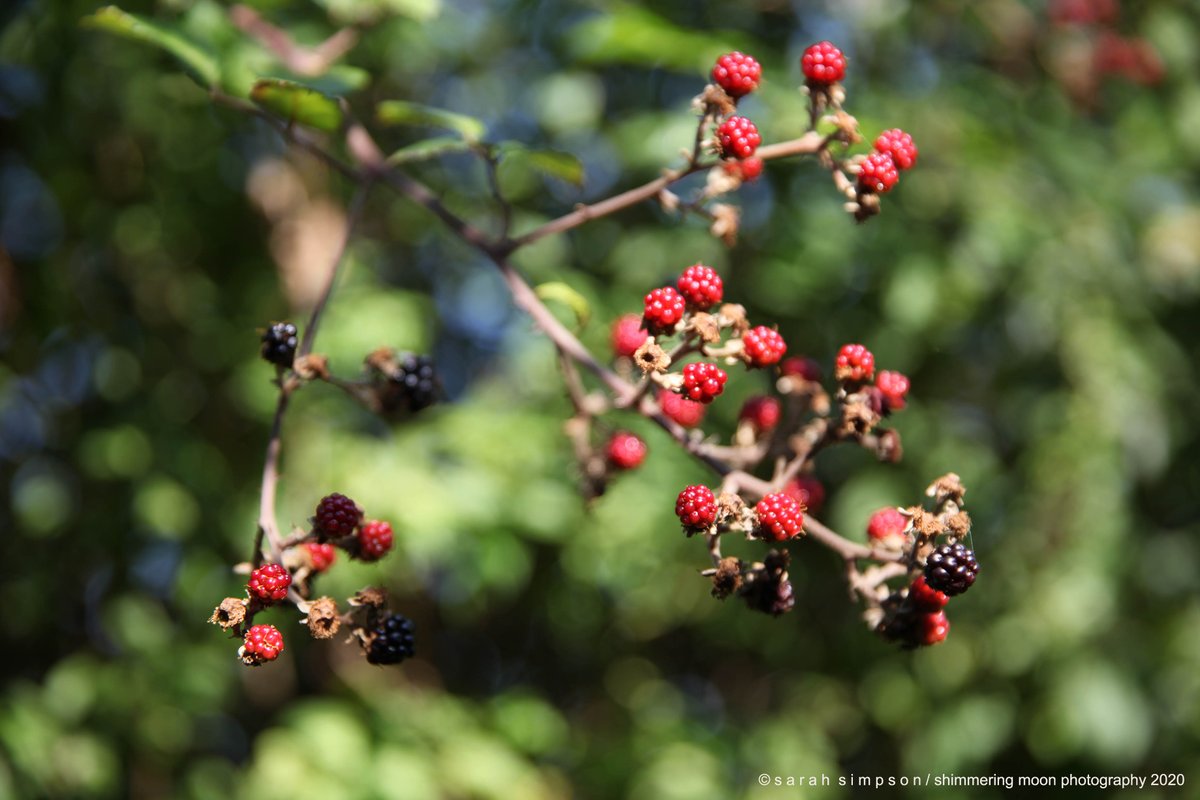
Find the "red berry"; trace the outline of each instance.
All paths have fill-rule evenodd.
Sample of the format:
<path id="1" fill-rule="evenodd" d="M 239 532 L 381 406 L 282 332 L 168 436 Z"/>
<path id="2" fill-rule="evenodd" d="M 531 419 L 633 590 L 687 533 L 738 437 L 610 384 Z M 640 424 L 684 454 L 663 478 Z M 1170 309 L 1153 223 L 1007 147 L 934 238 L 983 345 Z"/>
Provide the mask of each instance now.
<path id="1" fill-rule="evenodd" d="M 361 528 L 359 535 L 359 556 L 366 561 L 374 561 L 383 557 L 393 546 L 394 535 L 391 525 L 384 521 L 370 521 Z"/>
<path id="2" fill-rule="evenodd" d="M 919 575 L 909 588 L 909 600 L 916 608 L 926 611 L 938 611 L 945 607 L 949 601 L 949 597 L 942 592 L 929 587 L 923 575 Z"/>
<path id="3" fill-rule="evenodd" d="M 685 529 L 694 532 L 706 530 L 715 523 L 718 509 L 715 496 L 708 487 L 700 485 L 693 485 L 686 488 L 678 495 L 675 511 Z"/>
<path id="4" fill-rule="evenodd" d="M 338 538 L 350 535 L 361 522 L 363 513 L 351 499 L 339 493 L 334 493 L 322 498 L 318 506 L 313 520 L 319 537 Z"/>
<path id="5" fill-rule="evenodd" d="M 878 510 L 870 517 L 867 527 L 867 533 L 870 539 L 885 544 L 899 545 L 903 543 L 904 535 L 908 525 L 908 520 L 897 508 L 889 507 Z"/>
<path id="6" fill-rule="evenodd" d="M 736 51 L 719 57 L 712 71 L 712 78 L 730 96 L 736 98 L 748 94 L 758 87 L 761 76 L 761 65 L 752 57 Z"/>
<path id="7" fill-rule="evenodd" d="M 822 483 L 811 475 L 802 475 L 788 482 L 783 491 L 805 507 L 806 512 L 814 514 L 818 513 L 822 507 L 825 500 L 825 489 Z"/>
<path id="8" fill-rule="evenodd" d="M 921 629 L 921 643 L 926 646 L 938 644 L 946 639 L 950 628 L 950 624 L 945 611 L 939 611 L 923 614 L 920 619 Z"/>
<path id="9" fill-rule="evenodd" d="M 811 46 L 804 51 L 801 60 L 802 71 L 810 84 L 827 85 L 842 80 L 845 74 L 846 60 L 841 50 L 828 41 L 822 41 Z"/>
<path id="10" fill-rule="evenodd" d="M 606 455 L 609 463 L 618 469 L 627 470 L 637 468 L 643 461 L 647 453 L 647 446 L 639 437 L 631 433 L 621 431 L 614 434 L 609 440 L 606 446 Z"/>
<path id="11" fill-rule="evenodd" d="M 733 116 L 722 122 L 717 131 L 717 136 L 720 153 L 725 157 L 730 158 L 745 159 L 753 156 L 757 148 L 761 143 L 761 137 L 754 123 L 746 117 L 738 116 Z"/>
<path id="12" fill-rule="evenodd" d="M 263 604 L 269 604 L 285 599 L 292 580 L 291 576 L 287 569 L 279 564 L 265 564 L 252 572 L 247 585 L 247 589 L 251 597 Z"/>
<path id="13" fill-rule="evenodd" d="M 686 428 L 691 428 L 700 424 L 705 416 L 706 406 L 701 403 L 693 401 L 680 394 L 661 388 L 658 393 L 658 401 L 664 415 Z"/>
<path id="14" fill-rule="evenodd" d="M 763 326 L 758 326 L 744 333 L 743 340 L 744 352 L 751 367 L 763 367 L 778 363 L 786 352 L 787 348 L 784 339 L 776 330 Z"/>
<path id="15" fill-rule="evenodd" d="M 898 181 L 899 177 L 897 166 L 891 155 L 879 152 L 871 152 L 861 163 L 858 178 L 858 185 L 862 191 L 882 194 L 891 190 Z"/>
<path id="16" fill-rule="evenodd" d="M 652 291 L 645 296 L 643 323 L 646 328 L 654 333 L 667 333 L 674 329 L 675 325 L 682 319 L 685 311 L 685 300 L 676 290 L 670 287 L 662 287 Z"/>
<path id="17" fill-rule="evenodd" d="M 767 495 L 756 504 L 755 510 L 760 528 L 766 536 L 776 541 L 785 541 L 803 533 L 803 511 L 799 503 L 787 493 L 774 493 Z"/>
<path id="18" fill-rule="evenodd" d="M 906 396 L 910 388 L 910 380 L 900 372 L 885 370 L 879 372 L 875 382 L 876 387 L 881 393 L 884 405 L 887 411 L 900 411 L 906 406 Z"/>
<path id="19" fill-rule="evenodd" d="M 284 644 L 282 635 L 277 628 L 268 624 L 260 624 L 252 627 L 245 633 L 242 654 L 243 661 L 250 665 L 258 665 L 265 662 L 275 660 L 284 649 Z"/>
<path id="20" fill-rule="evenodd" d="M 768 396 L 753 396 L 745 401 L 739 414 L 739 419 L 749 422 L 758 432 L 764 432 L 772 429 L 778 424 L 781 414 L 781 405 L 778 399 Z"/>
<path id="21" fill-rule="evenodd" d="M 838 380 L 845 381 L 865 381 L 871 379 L 874 373 L 874 355 L 861 344 L 846 344 L 840 349 L 835 361 L 835 373 Z"/>
<path id="22" fill-rule="evenodd" d="M 706 362 L 696 362 L 685 365 L 682 370 L 683 384 L 682 393 L 689 399 L 703 403 L 709 403 L 723 392 L 724 386 L 727 380 L 727 374 L 715 364 Z"/>
<path id="23" fill-rule="evenodd" d="M 889 154 L 899 170 L 907 170 L 915 164 L 918 156 L 918 150 L 909 134 L 900 129 L 890 129 L 880 134 L 875 141 L 874 148 L 877 152 Z"/>
<path id="24" fill-rule="evenodd" d="M 818 362 L 811 358 L 805 357 L 792 357 L 783 361 L 780 366 L 781 374 L 786 376 L 795 375 L 802 377 L 808 381 L 817 382 L 821 380 L 821 368 Z"/>
<path id="25" fill-rule="evenodd" d="M 745 182 L 751 182 L 757 179 L 762 174 L 764 167 L 764 161 L 756 155 L 745 159 L 721 162 L 726 173 L 736 177 Z"/>
<path id="26" fill-rule="evenodd" d="M 723 282 L 719 275 L 711 268 L 702 264 L 696 264 L 685 269 L 677 282 L 678 290 L 690 306 L 698 310 L 705 311 L 721 301 L 723 296 Z"/>
<path id="27" fill-rule="evenodd" d="M 318 573 L 326 571 L 336 561 L 336 550 L 333 545 L 313 542 L 309 542 L 305 544 L 313 572 Z"/>
<path id="28" fill-rule="evenodd" d="M 620 317 L 614 322 L 611 333 L 611 342 L 615 355 L 619 357 L 632 357 L 637 350 L 646 340 L 649 334 L 642 327 L 642 318 L 635 314 L 627 314 Z"/>

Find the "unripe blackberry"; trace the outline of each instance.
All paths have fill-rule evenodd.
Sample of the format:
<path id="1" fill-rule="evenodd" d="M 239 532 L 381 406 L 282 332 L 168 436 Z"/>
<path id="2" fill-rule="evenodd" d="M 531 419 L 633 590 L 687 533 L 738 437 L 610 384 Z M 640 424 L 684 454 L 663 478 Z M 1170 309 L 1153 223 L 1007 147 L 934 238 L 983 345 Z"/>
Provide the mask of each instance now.
<path id="1" fill-rule="evenodd" d="M 707 362 L 694 362 L 684 366 L 682 370 L 683 384 L 682 393 L 689 399 L 703 403 L 709 403 L 723 392 L 724 386 L 727 380 L 727 374 L 715 364 Z"/>
<path id="2" fill-rule="evenodd" d="M 919 621 L 920 628 L 919 632 L 921 645 L 931 646 L 946 640 L 951 625 L 944 610 L 922 614 Z"/>
<path id="3" fill-rule="evenodd" d="M 278 322 L 273 324 L 261 334 L 261 357 L 269 362 L 285 368 L 290 368 L 293 364 L 298 344 L 298 331 L 296 326 L 289 322 Z"/>
<path id="4" fill-rule="evenodd" d="M 825 86 L 842 80 L 845 74 L 846 60 L 841 50 L 828 41 L 821 41 L 807 48 L 801 58 L 802 71 L 810 85 Z"/>
<path id="5" fill-rule="evenodd" d="M 638 467 L 646 457 L 647 451 L 647 445 L 639 437 L 629 432 L 619 431 L 612 436 L 606 444 L 605 453 L 609 464 L 620 470 L 629 470 Z"/>
<path id="6" fill-rule="evenodd" d="M 394 535 L 391 525 L 384 521 L 373 520 L 362 526 L 358 533 L 360 558 L 365 561 L 374 561 L 383 557 L 393 547 Z"/>
<path id="7" fill-rule="evenodd" d="M 924 576 L 929 587 L 951 597 L 965 592 L 975 581 L 979 568 L 974 553 L 959 542 L 938 547 L 927 559 Z"/>
<path id="8" fill-rule="evenodd" d="M 778 399 L 768 396 L 753 396 L 746 400 L 739 413 L 739 420 L 745 421 L 752 425 L 757 432 L 761 433 L 771 430 L 778 424 L 781 414 L 781 405 Z"/>
<path id="9" fill-rule="evenodd" d="M 674 289 L 670 287 L 664 287 L 653 290 L 644 297 L 644 306 L 643 325 L 652 333 L 659 334 L 671 332 L 682 318 L 686 309 L 685 299 Z"/>
<path id="10" fill-rule="evenodd" d="M 434 362 L 430 356 L 410 354 L 405 355 L 400 359 L 397 372 L 390 378 L 401 387 L 410 411 L 415 412 L 431 406 L 437 401 L 439 390 L 439 383 Z"/>
<path id="11" fill-rule="evenodd" d="M 905 532 L 908 527 L 908 519 L 897 508 L 889 507 L 878 510 L 870 517 L 867 527 L 868 537 L 873 541 L 892 547 L 898 547 L 903 544 L 905 537 Z"/>
<path id="12" fill-rule="evenodd" d="M 835 376 L 840 381 L 849 381 L 860 382 L 870 380 L 874 373 L 874 355 L 861 344 L 847 344 L 840 349 L 835 361 Z"/>
<path id="13" fill-rule="evenodd" d="M 879 390 L 885 410 L 889 412 L 902 410 L 906 405 L 906 397 L 910 387 L 910 380 L 900 372 L 884 370 L 879 372 L 874 385 Z"/>
<path id="14" fill-rule="evenodd" d="M 767 494 L 755 507 L 759 528 L 765 537 L 778 541 L 785 541 L 803 533 L 803 510 L 794 498 L 784 493 Z"/>
<path id="15" fill-rule="evenodd" d="M 687 486 L 678 496 L 675 511 L 684 528 L 689 532 L 700 532 L 706 530 L 715 523 L 718 509 L 716 499 L 712 491 L 708 487 L 700 485 Z"/>
<path id="16" fill-rule="evenodd" d="M 915 164 L 918 156 L 918 151 L 912 138 L 909 134 L 900 129 L 890 129 L 880 134 L 875 141 L 874 149 L 878 152 L 890 155 L 899 170 L 907 170 Z"/>
<path id="17" fill-rule="evenodd" d="M 765 163 L 759 156 L 751 156 L 751 157 L 739 160 L 727 160 L 722 162 L 723 169 L 728 175 L 736 177 L 745 182 L 752 182 L 762 175 Z"/>
<path id="18" fill-rule="evenodd" d="M 712 78 L 730 97 L 737 98 L 748 94 L 758 87 L 761 76 L 761 65 L 752 57 L 737 51 L 719 57 L 712 71 Z"/>
<path id="19" fill-rule="evenodd" d="M 702 422 L 706 411 L 706 406 L 702 403 L 696 402 L 687 398 L 680 394 L 664 389 L 660 389 L 657 395 L 659 405 L 666 416 L 685 428 L 695 427 Z"/>
<path id="20" fill-rule="evenodd" d="M 313 520 L 315 530 L 320 538 L 340 538 L 352 534 L 362 520 L 363 512 L 351 499 L 339 493 L 333 493 L 323 498 L 319 503 Z"/>
<path id="21" fill-rule="evenodd" d="M 367 662 L 374 664 L 398 664 L 415 654 L 414 627 L 412 621 L 400 614 L 390 614 L 373 630 L 367 654 Z"/>
<path id="22" fill-rule="evenodd" d="M 785 376 L 796 375 L 813 382 L 820 382 L 822 375 L 820 364 L 816 360 L 806 357 L 793 357 L 784 360 L 780 366 L 780 373 Z"/>
<path id="23" fill-rule="evenodd" d="M 325 543 L 308 542 L 304 545 L 311 568 L 314 573 L 320 573 L 326 571 L 336 560 L 336 550 L 333 545 Z"/>
<path id="24" fill-rule="evenodd" d="M 743 336 L 743 351 L 750 367 L 763 367 L 778 363 L 786 352 L 787 347 L 783 338 L 776 330 L 763 326 L 758 326 L 746 332 Z"/>
<path id="25" fill-rule="evenodd" d="M 866 156 L 859 165 L 858 184 L 861 191 L 881 194 L 889 192 L 896 184 L 899 178 L 899 171 L 891 155 L 879 152 L 872 152 Z"/>
<path id="26" fill-rule="evenodd" d="M 292 581 L 292 577 L 286 568 L 279 564 L 270 563 L 262 566 L 252 572 L 247 584 L 247 590 L 251 598 L 264 605 L 268 605 L 285 599 Z"/>
<path id="27" fill-rule="evenodd" d="M 259 624 L 251 627 L 245 634 L 241 653 L 242 661 L 248 665 L 256 666 L 266 662 L 275 660 L 284 649 L 284 643 L 282 635 L 274 626 L 267 624 Z"/>
<path id="28" fill-rule="evenodd" d="M 634 354 L 648 338 L 649 334 L 642 327 L 642 318 L 635 314 L 627 314 L 620 317 L 614 322 L 611 333 L 611 341 L 614 354 L 619 357 L 632 358 Z"/>
<path id="29" fill-rule="evenodd" d="M 805 507 L 806 513 L 817 514 L 823 506 L 826 494 L 823 484 L 817 479 L 810 475 L 801 475 L 786 484 L 783 491 Z"/>
<path id="30" fill-rule="evenodd" d="M 740 116 L 732 116 L 723 122 L 717 129 L 717 140 L 720 154 L 726 158 L 746 159 L 753 156 L 762 139 L 754 123 L 746 117 Z"/>
<path id="31" fill-rule="evenodd" d="M 710 267 L 700 264 L 696 264 L 685 269 L 677 282 L 678 291 L 692 308 L 702 311 L 706 311 L 723 299 L 723 282 L 719 275 Z"/>
<path id="32" fill-rule="evenodd" d="M 915 608 L 925 611 L 937 611 L 943 609 L 950 600 L 943 592 L 930 588 L 924 576 L 920 574 L 909 587 L 908 599 Z"/>

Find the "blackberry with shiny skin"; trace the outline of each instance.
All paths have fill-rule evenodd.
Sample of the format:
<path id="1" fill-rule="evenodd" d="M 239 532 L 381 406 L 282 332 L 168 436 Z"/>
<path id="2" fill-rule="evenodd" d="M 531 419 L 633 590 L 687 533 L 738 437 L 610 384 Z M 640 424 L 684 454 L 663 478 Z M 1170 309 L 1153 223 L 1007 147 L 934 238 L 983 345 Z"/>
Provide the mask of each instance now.
<path id="1" fill-rule="evenodd" d="M 400 614 L 390 614 L 373 631 L 374 635 L 368 648 L 367 661 L 373 664 L 397 664 L 413 656 L 415 652 L 414 627 L 412 621 Z"/>
<path id="2" fill-rule="evenodd" d="M 414 412 L 419 411 L 432 405 L 437 401 L 439 385 L 436 370 L 433 362 L 430 356 L 407 354 L 399 362 L 397 370 L 390 379 L 399 386 L 410 410 Z"/>
<path id="3" fill-rule="evenodd" d="M 954 596 L 965 592 L 974 582 L 979 569 L 974 553 L 960 542 L 940 546 L 928 557 L 924 574 L 928 586 L 949 596 Z"/>
<path id="4" fill-rule="evenodd" d="M 285 368 L 292 367 L 298 345 L 298 330 L 294 324 L 286 322 L 278 322 L 273 324 L 261 334 L 261 357 L 269 362 Z"/>

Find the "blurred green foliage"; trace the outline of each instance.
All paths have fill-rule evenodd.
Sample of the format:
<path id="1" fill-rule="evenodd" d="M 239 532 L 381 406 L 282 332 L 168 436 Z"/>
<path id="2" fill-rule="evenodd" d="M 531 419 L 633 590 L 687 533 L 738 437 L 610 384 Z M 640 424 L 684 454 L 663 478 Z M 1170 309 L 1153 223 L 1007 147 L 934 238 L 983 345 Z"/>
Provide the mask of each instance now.
<path id="1" fill-rule="evenodd" d="M 1163 60 L 1164 78 L 1152 86 L 1104 76 L 1082 91 L 1096 30 L 1050 26 L 1041 2 L 941 0 L 934 3 L 484 3 L 426 0 L 257 0 L 249 5 L 310 47 L 349 23 L 363 26 L 355 49 L 320 77 L 294 75 L 211 0 L 138 0 L 122 7 L 141 23 L 82 1 L 8 3 L 0 13 L 0 422 L 3 688 L 0 692 L 0 797 L 626 797 L 631 798 L 850 797 L 837 775 L 1181 773 L 1200 781 L 1200 507 L 1197 298 L 1200 287 L 1200 20 L 1188 0 L 1122 5 L 1119 32 L 1146 38 Z M 522 250 L 517 261 L 533 283 L 563 282 L 594 311 L 582 337 L 606 353 L 608 319 L 637 308 L 640 295 L 695 260 L 715 265 L 755 319 L 776 321 L 793 349 L 828 362 L 841 342 L 861 341 L 914 380 L 911 407 L 895 420 L 907 447 L 902 466 L 879 466 L 857 451 L 831 450 L 817 466 L 830 491 L 827 522 L 854 536 L 877 506 L 915 503 L 928 480 L 951 469 L 963 475 L 983 572 L 975 590 L 954 603 L 949 641 L 925 652 L 898 652 L 862 628 L 833 555 L 805 541 L 794 546 L 797 610 L 776 620 L 707 597 L 701 546 L 679 535 L 671 505 L 679 486 L 710 478 L 656 430 L 625 416 L 611 422 L 644 434 L 652 456 L 588 510 L 579 501 L 562 423 L 568 412 L 551 349 L 512 308 L 495 271 L 414 206 L 376 194 L 316 346 L 345 375 L 376 345 L 436 353 L 453 402 L 390 428 L 318 385 L 298 395 L 285 425 L 280 523 L 303 524 L 321 494 L 341 490 L 398 529 L 398 551 L 379 566 L 338 564 L 322 588 L 336 597 L 382 581 L 417 623 L 419 658 L 396 671 L 369 668 L 351 646 L 306 641 L 297 622 L 273 613 L 289 644 L 282 663 L 247 671 L 207 615 L 241 584 L 229 567 L 249 555 L 273 392 L 254 332 L 272 320 L 305 316 L 304 271 L 282 269 L 297 229 L 322 242 L 321 214 L 346 202 L 348 187 L 251 118 L 213 104 L 192 77 L 244 98 L 260 78 L 296 81 L 348 104 L 374 126 L 376 104 L 397 100 L 462 114 L 376 131 L 391 152 L 482 124 L 482 140 L 578 157 L 585 181 L 572 186 L 573 160 L 507 158 L 499 176 L 520 230 L 654 176 L 692 141 L 690 104 L 716 54 L 741 47 L 764 62 L 766 84 L 742 105 L 771 142 L 799 135 L 807 123 L 797 56 L 818 38 L 833 38 L 851 56 L 847 104 L 869 134 L 895 125 L 913 133 L 922 157 L 870 224 L 854 226 L 816 164 L 775 162 L 737 197 L 744 213 L 740 244 L 727 250 L 700 225 L 642 206 Z M 491 227 L 498 221 L 480 160 L 443 143 L 408 158 L 453 209 Z M 709 413 L 713 430 L 730 431 L 739 396 L 765 388 L 747 376 Z M 834 786 L 798 792 L 756 785 L 757 775 L 834 776 Z M 1002 789 L 939 789 L 939 798 L 1001 797 Z"/>

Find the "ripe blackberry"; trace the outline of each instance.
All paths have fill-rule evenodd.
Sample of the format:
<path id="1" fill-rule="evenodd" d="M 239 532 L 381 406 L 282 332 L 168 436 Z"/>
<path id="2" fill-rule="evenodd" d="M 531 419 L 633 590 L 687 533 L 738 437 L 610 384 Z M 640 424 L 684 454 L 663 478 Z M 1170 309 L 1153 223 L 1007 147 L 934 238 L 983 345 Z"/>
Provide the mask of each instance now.
<path id="1" fill-rule="evenodd" d="M 439 383 L 434 362 L 431 357 L 424 355 L 416 355 L 410 353 L 403 356 L 399 361 L 397 370 L 390 378 L 401 390 L 401 396 L 410 411 L 417 412 L 432 405 L 437 401 L 439 390 Z"/>
<path id="2" fill-rule="evenodd" d="M 784 360 L 780 366 L 780 371 L 783 376 L 796 375 L 802 377 L 808 381 L 817 382 L 821 381 L 821 368 L 819 363 L 812 358 L 804 357 L 793 357 Z"/>
<path id="3" fill-rule="evenodd" d="M 746 159 L 753 156 L 762 139 L 754 123 L 748 118 L 741 116 L 732 116 L 723 122 L 717 129 L 717 138 L 720 154 L 727 158 Z"/>
<path id="4" fill-rule="evenodd" d="M 646 340 L 649 334 L 642 327 L 642 318 L 635 314 L 627 314 L 620 317 L 614 322 L 611 333 L 611 343 L 615 356 L 631 358 Z"/>
<path id="5" fill-rule="evenodd" d="M 920 644 L 930 646 L 940 643 L 947 638 L 950 627 L 948 618 L 944 610 L 922 614 L 919 621 Z"/>
<path id="6" fill-rule="evenodd" d="M 752 156 L 741 160 L 723 161 L 722 165 L 726 174 L 736 177 L 745 182 L 751 182 L 760 177 L 764 169 L 764 160 L 756 156 Z"/>
<path id="7" fill-rule="evenodd" d="M 919 575 L 909 587 L 908 599 L 915 608 L 925 611 L 938 611 L 945 607 L 949 601 L 946 594 L 929 587 L 924 575 Z"/>
<path id="8" fill-rule="evenodd" d="M 906 405 L 906 396 L 910 388 L 910 380 L 906 376 L 899 372 L 887 370 L 879 371 L 875 384 L 881 395 L 884 409 L 889 412 L 902 410 Z"/>
<path id="9" fill-rule="evenodd" d="M 874 149 L 878 152 L 890 155 L 899 170 L 907 170 L 915 164 L 918 156 L 918 150 L 909 134 L 900 129 L 890 129 L 880 134 L 875 141 Z"/>
<path id="10" fill-rule="evenodd" d="M 252 572 L 247 584 L 247 589 L 250 597 L 262 604 L 268 605 L 285 599 L 292 581 L 292 577 L 286 568 L 279 564 L 270 563 L 262 566 Z"/>
<path id="11" fill-rule="evenodd" d="M 874 373 L 874 355 L 861 344 L 847 344 L 840 349 L 835 361 L 835 376 L 840 381 L 854 381 L 858 382 L 870 380 Z"/>
<path id="12" fill-rule="evenodd" d="M 367 662 L 374 664 L 397 664 L 415 655 L 414 625 L 410 620 L 401 614 L 390 614 L 373 630 L 367 654 Z"/>
<path id="13" fill-rule="evenodd" d="M 671 332 L 682 318 L 686 309 L 685 299 L 674 289 L 670 287 L 662 287 L 652 291 L 645 296 L 643 322 L 644 327 L 652 333 L 659 334 Z"/>
<path id="14" fill-rule="evenodd" d="M 336 550 L 333 545 L 325 543 L 308 542 L 304 545 L 306 550 L 309 562 L 314 573 L 320 573 L 325 571 L 336 561 Z"/>
<path id="15" fill-rule="evenodd" d="M 351 499 L 339 493 L 333 493 L 323 498 L 319 503 L 313 520 L 316 532 L 320 538 L 338 538 L 350 535 L 362 521 L 363 512 Z"/>
<path id="16" fill-rule="evenodd" d="M 802 71 L 810 85 L 826 86 L 842 80 L 845 74 L 846 60 L 841 50 L 828 41 L 821 41 L 807 48 L 801 58 Z"/>
<path id="17" fill-rule="evenodd" d="M 748 94 L 756 89 L 761 79 L 761 65 L 752 57 L 737 51 L 720 56 L 713 68 L 711 77 L 730 97 L 737 98 Z"/>
<path id="18" fill-rule="evenodd" d="M 687 398 L 680 394 L 664 389 L 660 389 L 657 396 L 663 414 L 685 428 L 695 427 L 702 422 L 706 411 L 706 406 L 702 403 L 696 402 Z"/>
<path id="19" fill-rule="evenodd" d="M 903 543 L 908 525 L 908 519 L 900 511 L 893 507 L 889 507 L 878 510 L 870 517 L 867 527 L 867 533 L 869 538 L 874 541 L 883 544 L 897 547 Z"/>
<path id="20" fill-rule="evenodd" d="M 774 493 L 767 495 L 755 505 L 755 509 L 760 530 L 769 538 L 778 541 L 785 541 L 803 533 L 803 509 L 793 497 L 784 493 Z"/>
<path id="21" fill-rule="evenodd" d="M 251 627 L 245 634 L 241 654 L 242 659 L 247 665 L 256 666 L 266 662 L 275 660 L 284 649 L 284 643 L 282 635 L 274 626 L 267 624 L 259 624 Z"/>
<path id="22" fill-rule="evenodd" d="M 778 423 L 781 416 L 781 405 L 778 399 L 768 396 L 752 396 L 745 401 L 739 413 L 739 420 L 748 422 L 760 433 L 772 430 Z"/>
<path id="23" fill-rule="evenodd" d="M 285 368 L 290 368 L 293 364 L 298 344 L 298 331 L 296 326 L 289 322 L 278 322 L 273 324 L 261 334 L 261 357 L 269 362 Z"/>
<path id="24" fill-rule="evenodd" d="M 750 367 L 763 367 L 778 363 L 786 352 L 787 347 L 783 338 L 776 330 L 763 326 L 758 326 L 743 334 L 743 351 Z"/>
<path id="25" fill-rule="evenodd" d="M 783 491 L 805 507 L 806 512 L 812 514 L 819 513 L 825 500 L 825 488 L 819 480 L 810 475 L 801 475 L 786 484 Z"/>
<path id="26" fill-rule="evenodd" d="M 927 559 L 924 576 L 929 587 L 951 597 L 965 592 L 975 581 L 979 568 L 974 553 L 959 542 L 938 547 Z"/>
<path id="27" fill-rule="evenodd" d="M 709 403 L 723 392 L 724 386 L 727 380 L 727 374 L 715 364 L 706 362 L 695 362 L 685 365 L 682 370 L 683 384 L 682 393 L 689 399 L 703 403 Z"/>
<path id="28" fill-rule="evenodd" d="M 899 172 L 896 164 L 891 155 L 879 152 L 872 152 L 861 162 L 858 177 L 858 185 L 861 191 L 881 194 L 889 192 L 896 184 L 899 178 Z"/>
<path id="29" fill-rule="evenodd" d="M 365 561 L 374 561 L 383 557 L 393 547 L 394 535 L 391 525 L 384 521 L 373 520 L 362 526 L 358 534 L 360 558 Z"/>
<path id="30" fill-rule="evenodd" d="M 617 469 L 628 470 L 638 467 L 646 457 L 647 451 L 647 445 L 639 437 L 629 432 L 619 431 L 610 438 L 606 445 L 605 452 L 608 462 Z"/>
<path id="31" fill-rule="evenodd" d="M 675 511 L 685 529 L 689 532 L 700 532 L 706 530 L 715 523 L 718 509 L 715 496 L 708 487 L 700 485 L 687 486 L 678 496 Z"/>
<path id="32" fill-rule="evenodd" d="M 685 269 L 677 281 L 678 291 L 690 306 L 701 311 L 705 311 L 721 301 L 723 296 L 723 282 L 719 275 L 710 267 L 698 263 Z"/>

